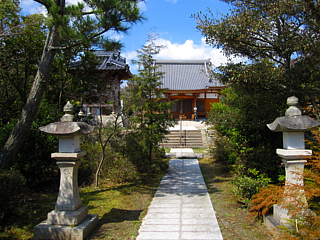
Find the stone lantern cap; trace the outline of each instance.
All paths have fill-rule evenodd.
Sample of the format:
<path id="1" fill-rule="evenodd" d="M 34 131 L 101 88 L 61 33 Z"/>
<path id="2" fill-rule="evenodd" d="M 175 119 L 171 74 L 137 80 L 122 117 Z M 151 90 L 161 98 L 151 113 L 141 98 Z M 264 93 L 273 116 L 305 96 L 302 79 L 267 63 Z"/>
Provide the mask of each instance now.
<path id="1" fill-rule="evenodd" d="M 64 136 L 68 136 L 84 134 L 85 135 L 90 133 L 93 131 L 94 127 L 82 122 L 55 122 L 43 127 L 38 128 L 43 132 L 47 134 Z"/>
<path id="2" fill-rule="evenodd" d="M 73 107 L 69 102 L 65 105 L 64 109 L 65 115 L 62 117 L 60 122 L 55 122 L 45 126 L 38 128 L 43 132 L 50 135 L 69 136 L 85 134 L 84 135 L 91 133 L 94 129 L 94 127 L 87 124 L 88 123 L 80 122 L 73 122 L 73 114 L 74 112 Z"/>
<path id="3" fill-rule="evenodd" d="M 270 130 L 276 132 L 301 132 L 308 131 L 320 125 L 320 122 L 313 120 L 311 117 L 307 116 L 285 116 L 283 117 L 279 117 L 272 123 L 267 125 Z"/>
<path id="4" fill-rule="evenodd" d="M 279 117 L 272 123 L 267 125 L 270 130 L 276 132 L 303 132 L 308 131 L 316 127 L 320 126 L 320 122 L 317 121 L 308 116 L 304 115 L 302 117 L 301 111 L 297 108 L 298 102 L 298 98 L 297 98 L 293 96 L 287 99 L 287 103 L 289 106 L 284 117 Z"/>

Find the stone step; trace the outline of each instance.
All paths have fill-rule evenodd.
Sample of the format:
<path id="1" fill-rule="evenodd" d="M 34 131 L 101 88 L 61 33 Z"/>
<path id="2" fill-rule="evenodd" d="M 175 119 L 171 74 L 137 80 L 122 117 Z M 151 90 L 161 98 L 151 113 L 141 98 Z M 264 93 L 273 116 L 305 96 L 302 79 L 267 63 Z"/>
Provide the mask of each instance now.
<path id="1" fill-rule="evenodd" d="M 191 132 L 198 132 L 202 130 L 182 130 L 182 132 L 186 132 L 184 131 Z M 180 130 L 171 130 L 168 132 L 180 132 Z"/>
<path id="2" fill-rule="evenodd" d="M 201 130 L 188 130 L 180 132 L 179 130 L 173 130 L 168 134 L 166 135 L 164 141 L 159 145 L 166 148 L 181 148 L 185 147 L 200 148 L 204 148 L 204 147 Z M 180 142 L 180 138 L 181 136 L 181 140 Z"/>
<path id="3" fill-rule="evenodd" d="M 182 142 L 178 141 L 165 141 L 160 144 L 165 144 L 169 145 L 167 144 L 176 145 L 203 145 L 203 142 L 201 141 L 180 141 Z"/>
<path id="4" fill-rule="evenodd" d="M 205 148 L 202 143 L 198 144 L 189 144 L 185 145 L 175 144 L 167 143 L 163 143 L 159 145 L 164 148 Z"/>
<path id="5" fill-rule="evenodd" d="M 201 135 L 188 135 L 184 136 L 186 135 L 181 135 L 181 138 L 200 138 L 203 136 Z M 180 135 L 166 135 L 165 138 L 170 139 L 175 139 L 179 138 L 180 140 Z"/>
<path id="6" fill-rule="evenodd" d="M 196 135 L 201 135 L 201 132 L 199 131 L 197 132 L 181 132 L 181 135 L 193 135 L 191 136 Z M 180 136 L 180 132 L 171 132 L 168 134 L 166 135 L 173 136 Z"/>
<path id="7" fill-rule="evenodd" d="M 181 139 L 191 139 L 189 140 L 196 139 L 202 139 L 202 136 L 190 136 L 184 137 L 186 136 L 181 136 Z M 180 136 L 166 136 L 165 139 L 175 140 L 179 139 L 180 141 Z"/>
<path id="8" fill-rule="evenodd" d="M 200 136 L 181 136 L 181 139 L 202 139 L 202 138 L 201 134 Z M 180 139 L 180 136 L 166 136 L 165 139 L 171 139 L 169 140 L 173 139 L 172 140 Z"/>
<path id="9" fill-rule="evenodd" d="M 202 134 L 201 133 L 193 134 L 187 134 L 189 133 L 185 134 L 184 133 L 182 134 L 181 135 L 181 136 L 194 137 L 202 136 Z M 167 134 L 166 137 L 180 137 L 180 134 Z"/>
<path id="10" fill-rule="evenodd" d="M 181 142 L 183 143 L 177 142 L 164 142 L 159 145 L 163 146 L 174 145 L 178 145 L 185 146 L 183 145 L 192 146 L 203 146 L 203 143 L 201 142 L 186 142 L 188 143 Z"/>

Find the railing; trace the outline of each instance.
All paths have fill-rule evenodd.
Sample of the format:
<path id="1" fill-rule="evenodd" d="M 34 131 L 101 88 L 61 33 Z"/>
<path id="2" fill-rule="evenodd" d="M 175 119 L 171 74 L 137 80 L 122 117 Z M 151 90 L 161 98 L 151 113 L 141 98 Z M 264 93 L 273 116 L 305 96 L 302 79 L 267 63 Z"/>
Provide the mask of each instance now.
<path id="1" fill-rule="evenodd" d="M 186 131 L 187 130 L 182 130 L 182 117 L 180 114 L 180 146 L 184 146 L 188 145 L 186 143 L 187 140 Z M 182 142 L 183 137 L 182 134 L 183 134 L 182 132 L 184 131 L 184 145 Z"/>

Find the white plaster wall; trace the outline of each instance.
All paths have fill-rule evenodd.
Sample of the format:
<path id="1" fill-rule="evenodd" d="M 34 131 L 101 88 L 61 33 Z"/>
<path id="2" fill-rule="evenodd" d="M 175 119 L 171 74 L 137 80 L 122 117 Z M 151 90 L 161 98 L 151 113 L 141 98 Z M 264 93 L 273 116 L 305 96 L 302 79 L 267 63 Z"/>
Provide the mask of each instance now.
<path id="1" fill-rule="evenodd" d="M 207 95 L 207 98 L 214 98 L 214 99 L 218 98 L 218 94 L 216 93 L 207 93 L 206 97 Z"/>

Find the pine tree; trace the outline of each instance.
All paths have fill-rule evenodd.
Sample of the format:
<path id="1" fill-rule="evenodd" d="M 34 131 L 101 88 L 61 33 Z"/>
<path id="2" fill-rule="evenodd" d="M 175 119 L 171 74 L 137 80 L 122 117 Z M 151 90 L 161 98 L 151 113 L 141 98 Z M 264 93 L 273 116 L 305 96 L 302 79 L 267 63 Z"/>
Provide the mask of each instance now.
<path id="1" fill-rule="evenodd" d="M 148 162 L 151 163 L 153 153 L 159 149 L 159 142 L 161 142 L 167 132 L 167 128 L 173 125 L 174 121 L 171 117 L 168 110 L 170 109 L 172 103 L 168 102 L 164 100 L 164 89 L 160 89 L 163 73 L 157 70 L 157 66 L 155 66 L 154 61 L 155 61 L 154 57 L 164 46 L 158 46 L 155 42 L 157 38 L 157 34 L 151 33 L 148 38 L 147 43 L 143 46 L 141 50 L 137 51 L 139 60 L 135 62 L 139 65 L 139 74 L 129 82 L 130 90 L 130 95 L 131 109 L 134 113 L 130 120 L 136 127 L 137 133 L 142 145 L 142 150 L 147 158 Z"/>
<path id="2" fill-rule="evenodd" d="M 47 39 L 44 45 L 40 63 L 31 88 L 30 92 L 18 121 L 2 150 L 0 154 L 0 169 L 9 168 L 12 164 L 22 145 L 36 115 L 44 93 L 53 62 L 57 52 L 84 45 L 88 45 L 93 42 L 110 50 L 120 44 L 103 38 L 104 34 L 111 30 L 118 32 L 125 32 L 129 29 L 131 25 L 143 19 L 137 4 L 141 0 L 86 0 L 76 5 L 66 5 L 65 0 L 35 0 L 46 8 L 48 15 L 47 23 L 48 23 Z"/>

